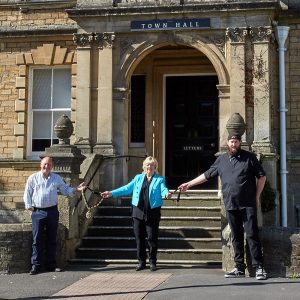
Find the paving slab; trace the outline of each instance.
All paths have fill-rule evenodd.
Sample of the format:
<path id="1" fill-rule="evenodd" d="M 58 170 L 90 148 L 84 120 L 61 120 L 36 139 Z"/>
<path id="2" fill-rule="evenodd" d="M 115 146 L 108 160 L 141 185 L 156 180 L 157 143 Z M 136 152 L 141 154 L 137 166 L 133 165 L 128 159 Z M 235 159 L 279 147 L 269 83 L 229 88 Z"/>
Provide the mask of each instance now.
<path id="1" fill-rule="evenodd" d="M 171 273 L 157 273 L 159 274 L 151 273 L 148 274 L 144 273 L 105 273 L 97 272 L 78 281 L 68 287 L 53 295 L 49 299 L 57 298 L 62 299 L 81 299 L 85 300 L 94 299 L 103 299 L 124 300 L 122 299 L 138 300 L 143 299 L 147 293 L 168 279 L 171 275 Z"/>

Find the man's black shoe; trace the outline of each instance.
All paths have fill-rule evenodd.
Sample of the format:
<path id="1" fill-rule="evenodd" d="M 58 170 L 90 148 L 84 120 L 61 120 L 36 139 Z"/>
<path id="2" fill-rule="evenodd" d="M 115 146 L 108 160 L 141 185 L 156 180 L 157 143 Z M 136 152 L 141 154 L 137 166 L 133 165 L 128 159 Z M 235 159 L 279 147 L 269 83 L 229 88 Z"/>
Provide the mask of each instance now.
<path id="1" fill-rule="evenodd" d="M 136 267 L 136 271 L 140 271 L 144 269 L 145 269 L 146 265 L 145 263 L 139 263 Z"/>
<path id="2" fill-rule="evenodd" d="M 150 271 L 156 271 L 157 269 L 156 264 L 152 263 L 150 263 Z"/>
<path id="3" fill-rule="evenodd" d="M 39 271 L 37 267 L 33 265 L 29 273 L 31 275 L 35 275 L 39 273 Z"/>

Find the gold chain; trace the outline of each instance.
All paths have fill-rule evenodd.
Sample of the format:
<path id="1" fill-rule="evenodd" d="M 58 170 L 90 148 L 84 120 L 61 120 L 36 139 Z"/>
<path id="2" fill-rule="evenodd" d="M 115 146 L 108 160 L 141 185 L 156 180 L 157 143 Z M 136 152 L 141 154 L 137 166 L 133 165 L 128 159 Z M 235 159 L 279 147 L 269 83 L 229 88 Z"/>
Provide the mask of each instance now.
<path id="1" fill-rule="evenodd" d="M 92 210 L 93 209 L 99 206 L 102 202 L 104 198 L 100 197 L 102 198 L 94 205 L 93 206 L 89 206 L 85 196 L 84 190 L 81 191 L 81 192 L 83 200 L 84 200 L 85 205 L 87 209 L 88 210 L 86 214 L 86 218 L 91 218 L 92 216 L 91 212 Z"/>

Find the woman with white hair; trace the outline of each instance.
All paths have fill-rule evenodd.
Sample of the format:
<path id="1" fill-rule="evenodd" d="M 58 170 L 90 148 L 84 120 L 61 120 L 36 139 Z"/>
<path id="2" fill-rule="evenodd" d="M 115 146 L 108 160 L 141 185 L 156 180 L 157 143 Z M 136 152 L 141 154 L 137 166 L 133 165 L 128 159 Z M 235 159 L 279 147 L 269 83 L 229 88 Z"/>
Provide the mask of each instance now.
<path id="1" fill-rule="evenodd" d="M 148 156 L 143 163 L 143 172 L 137 175 L 127 184 L 111 191 L 106 191 L 101 194 L 105 198 L 111 197 L 115 198 L 125 196 L 132 195 L 132 210 L 133 228 L 137 246 L 137 257 L 139 262 L 136 268 L 136 272 L 145 269 L 146 265 L 146 239 L 149 246 L 149 262 L 151 271 L 156 271 L 159 225 L 161 214 L 161 207 L 163 204 L 163 198 L 167 199 L 171 198 L 171 194 L 166 186 L 164 177 L 160 176 L 157 171 L 158 165 L 157 161 L 154 157 Z"/>

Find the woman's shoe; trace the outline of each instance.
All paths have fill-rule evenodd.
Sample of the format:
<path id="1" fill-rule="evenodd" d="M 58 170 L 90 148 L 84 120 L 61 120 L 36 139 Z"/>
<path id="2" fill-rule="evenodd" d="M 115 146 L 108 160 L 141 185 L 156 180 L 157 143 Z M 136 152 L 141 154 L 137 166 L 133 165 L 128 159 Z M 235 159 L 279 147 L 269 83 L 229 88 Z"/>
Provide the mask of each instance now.
<path id="1" fill-rule="evenodd" d="M 136 266 L 136 271 L 141 271 L 141 270 L 145 269 L 146 265 L 145 263 L 141 262 Z"/>
<path id="2" fill-rule="evenodd" d="M 156 271 L 157 269 L 156 264 L 152 263 L 150 263 L 150 271 Z"/>

